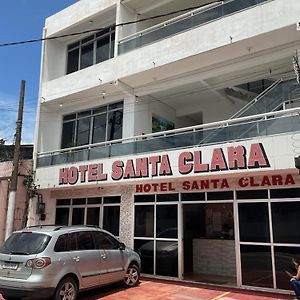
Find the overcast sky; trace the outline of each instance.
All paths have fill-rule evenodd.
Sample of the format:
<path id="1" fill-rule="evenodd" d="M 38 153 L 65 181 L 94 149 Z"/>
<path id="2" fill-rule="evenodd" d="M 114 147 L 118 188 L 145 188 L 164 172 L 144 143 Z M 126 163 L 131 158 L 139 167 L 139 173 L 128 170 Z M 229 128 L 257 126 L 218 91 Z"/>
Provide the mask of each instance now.
<path id="1" fill-rule="evenodd" d="M 24 118 L 22 136 L 22 144 L 33 143 L 34 130 L 35 122 L 39 81 L 41 46 L 41 42 L 38 43 L 4 47 L 0 47 L 0 139 L 4 138 L 7 144 L 12 144 L 15 131 L 20 90 L 20 83 L 22 79 L 26 80 Z M 0 44 L 37 38 L 41 38 L 44 24 L 45 18 L 78 1 L 76 0 L 0 0 L 0 7 L 1 14 L 0 21 Z"/>

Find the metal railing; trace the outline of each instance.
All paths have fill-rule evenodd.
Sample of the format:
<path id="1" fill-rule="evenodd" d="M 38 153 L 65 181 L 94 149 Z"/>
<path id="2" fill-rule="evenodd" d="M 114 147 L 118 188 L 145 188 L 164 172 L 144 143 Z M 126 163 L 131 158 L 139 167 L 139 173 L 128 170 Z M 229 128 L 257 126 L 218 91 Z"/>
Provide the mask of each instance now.
<path id="1" fill-rule="evenodd" d="M 105 159 L 113 157 L 118 157 L 126 155 L 136 155 L 146 153 L 170 150 L 201 145 L 215 144 L 250 139 L 263 136 L 300 132 L 300 107 L 280 111 L 267 113 L 233 119 L 195 126 L 188 127 L 156 133 L 131 137 L 123 139 L 71 148 L 41 153 L 38 154 L 37 164 L 37 168 L 55 165 L 100 159 Z M 206 139 L 207 135 L 211 138 Z M 219 129 L 222 125 L 222 130 Z"/>
<path id="2" fill-rule="evenodd" d="M 225 2 L 221 1 L 205 6 L 171 19 L 126 37 L 119 41 L 118 48 L 118 53 L 121 54 L 157 41 L 171 36 L 177 34 L 222 18 L 224 17 L 252 7 L 265 2 L 272 1 L 272 0 L 230 0 Z"/>

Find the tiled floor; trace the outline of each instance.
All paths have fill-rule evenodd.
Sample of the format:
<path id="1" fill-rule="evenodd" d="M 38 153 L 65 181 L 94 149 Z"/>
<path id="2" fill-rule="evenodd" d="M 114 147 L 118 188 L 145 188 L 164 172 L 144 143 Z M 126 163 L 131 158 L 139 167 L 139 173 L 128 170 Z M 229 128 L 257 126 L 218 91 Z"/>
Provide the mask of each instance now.
<path id="1" fill-rule="evenodd" d="M 123 288 L 120 284 L 104 287 L 80 294 L 77 300 L 252 300 L 293 299 L 294 297 L 287 295 L 272 295 L 268 293 L 260 293 L 241 290 L 231 290 L 224 288 L 217 288 L 193 284 L 188 284 L 146 279 L 142 279 L 138 287 L 127 289 Z M 3 299 L 0 295 L 0 300 L 4 300 Z"/>
<path id="2" fill-rule="evenodd" d="M 225 288 L 214 288 L 206 286 L 170 282 L 155 280 L 143 279 L 138 287 L 127 289 L 122 288 L 120 285 L 116 285 L 107 287 L 81 294 L 78 300 L 155 300 L 267 300 L 278 299 L 292 299 L 296 297 L 289 295 L 277 295 L 266 293 L 260 293 L 241 290 L 228 290 Z"/>

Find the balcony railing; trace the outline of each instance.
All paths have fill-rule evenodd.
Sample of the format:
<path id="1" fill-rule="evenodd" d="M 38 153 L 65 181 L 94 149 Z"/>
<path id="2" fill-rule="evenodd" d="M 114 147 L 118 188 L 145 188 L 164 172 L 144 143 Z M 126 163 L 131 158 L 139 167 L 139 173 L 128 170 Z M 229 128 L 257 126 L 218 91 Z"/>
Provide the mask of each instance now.
<path id="1" fill-rule="evenodd" d="M 136 155 L 144 153 L 172 150 L 181 148 L 214 144 L 257 138 L 258 137 L 300 132 L 300 107 L 290 109 L 251 116 L 242 117 L 213 123 L 183 128 L 162 132 L 137 136 L 119 140 L 89 145 L 42 153 L 38 154 L 37 167 L 41 167 L 85 161 L 99 159 L 106 159 L 112 157 L 119 157 L 125 155 Z"/>
<path id="2" fill-rule="evenodd" d="M 164 22 L 129 36 L 119 41 L 118 50 L 119 54 L 125 53 L 132 50 L 146 45 L 171 36 L 182 32 L 205 24 L 238 12 L 252 7 L 265 2 L 272 1 L 270 0 L 232 0 L 224 2 L 225 1 L 216 2 L 216 4 L 203 7 Z"/>

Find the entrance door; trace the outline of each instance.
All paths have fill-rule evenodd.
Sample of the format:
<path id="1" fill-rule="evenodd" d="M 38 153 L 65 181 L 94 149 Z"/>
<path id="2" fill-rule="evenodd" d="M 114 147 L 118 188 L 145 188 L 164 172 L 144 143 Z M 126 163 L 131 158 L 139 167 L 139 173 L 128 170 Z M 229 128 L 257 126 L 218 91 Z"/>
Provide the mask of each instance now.
<path id="1" fill-rule="evenodd" d="M 183 212 L 183 251 L 184 279 L 200 282 L 215 284 L 236 284 L 236 263 L 234 233 L 233 203 L 193 203 L 191 204 L 183 204 L 182 208 Z"/>

